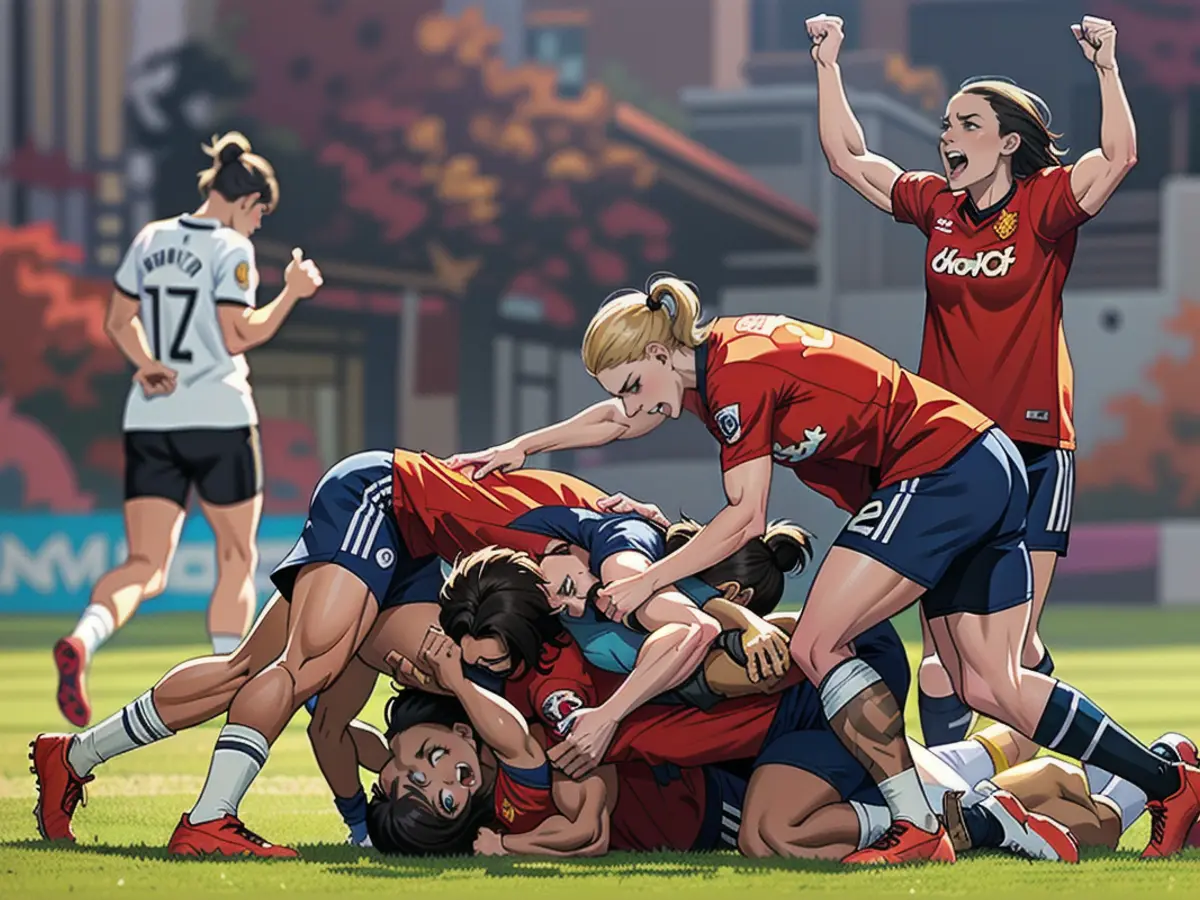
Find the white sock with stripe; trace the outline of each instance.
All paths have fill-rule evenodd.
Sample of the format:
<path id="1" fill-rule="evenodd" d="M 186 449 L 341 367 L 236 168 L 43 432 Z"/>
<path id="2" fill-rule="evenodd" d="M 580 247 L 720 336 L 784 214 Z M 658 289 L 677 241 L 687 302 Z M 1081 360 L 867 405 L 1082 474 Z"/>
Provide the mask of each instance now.
<path id="1" fill-rule="evenodd" d="M 222 728 L 215 747 L 207 778 L 199 798 L 188 817 L 190 823 L 196 825 L 222 818 L 226 815 L 237 816 L 240 803 L 254 779 L 265 764 L 271 747 L 263 734 L 248 726 L 228 724 Z"/>
<path id="2" fill-rule="evenodd" d="M 862 851 L 880 839 L 892 824 L 891 811 L 885 806 L 869 805 L 850 799 L 849 804 L 859 818 L 860 833 L 857 849 Z"/>
<path id="3" fill-rule="evenodd" d="M 112 615 L 106 607 L 98 604 L 90 604 L 86 608 L 70 636 L 81 640 L 89 659 L 111 636 L 115 630 L 115 623 Z"/>
<path id="4" fill-rule="evenodd" d="M 68 748 L 68 762 L 77 775 L 84 778 L 98 765 L 118 755 L 172 736 L 173 732 L 164 724 L 154 705 L 152 692 L 148 691 L 110 717 L 76 736 Z"/>

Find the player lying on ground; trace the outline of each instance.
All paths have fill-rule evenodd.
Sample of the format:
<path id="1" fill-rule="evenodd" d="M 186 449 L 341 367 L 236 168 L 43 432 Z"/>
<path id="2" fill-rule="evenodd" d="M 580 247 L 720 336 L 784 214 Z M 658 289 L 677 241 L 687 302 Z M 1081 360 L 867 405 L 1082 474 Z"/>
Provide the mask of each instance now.
<path id="1" fill-rule="evenodd" d="M 69 821 L 95 766 L 109 758 L 166 737 L 228 711 L 231 719 L 219 738 L 206 785 L 194 809 L 183 817 L 170 846 L 175 853 L 209 852 L 291 856 L 293 851 L 270 845 L 244 827 L 236 815 L 238 804 L 266 759 L 268 732 L 273 741 L 291 716 L 288 708 L 298 692 L 310 697 L 340 676 L 356 652 L 365 660 L 352 677 L 373 680 L 390 650 L 412 655 L 438 612 L 434 604 L 419 602 L 436 596 L 442 580 L 436 556 L 410 552 L 397 523 L 405 520 L 415 536 L 420 528 L 410 521 L 424 515 L 432 530 L 469 533 L 448 513 L 392 504 L 393 464 L 404 458 L 403 476 L 430 479 L 415 454 L 389 454 L 359 454 L 333 468 L 317 487 L 302 540 L 274 574 L 280 593 L 271 600 L 245 642 L 230 656 L 193 660 L 174 669 L 157 686 L 105 722 L 79 736 L 39 735 L 32 754 L 39 787 L 38 828 L 47 839 L 73 839 Z M 552 473 L 520 473 L 491 495 L 489 513 L 504 502 L 528 509 L 544 502 L 585 502 L 576 485 L 594 502 L 604 494 L 583 482 L 554 487 Z M 350 792 L 338 807 L 362 809 L 366 801 Z M 538 636 L 535 646 L 557 635 L 562 626 L 555 620 L 552 630 Z M 551 541 L 542 535 L 533 542 L 544 550 Z M 267 732 L 245 721 L 271 722 Z M 325 716 L 319 706 L 314 725 L 320 728 Z M 566 564 L 574 557 L 561 555 L 551 562 Z M 478 516 L 471 524 L 489 534 Z M 688 605 L 681 601 L 673 607 L 686 613 Z M 532 535 L 509 531 L 528 542 Z M 354 752 L 349 740 L 342 751 Z M 390 613 L 382 623 L 380 610 Z"/>
<path id="2" fill-rule="evenodd" d="M 794 527 L 776 524 L 765 538 L 752 540 L 732 557 L 702 572 L 693 592 L 717 589 L 723 594 L 706 604 L 725 628 L 719 649 L 713 649 L 685 682 L 685 688 L 650 701 L 709 708 L 723 696 L 740 696 L 782 686 L 783 680 L 769 673 L 794 624 L 795 616 L 769 617 L 785 627 L 781 628 L 740 607 L 747 601 L 764 612 L 777 606 L 783 591 L 783 569 L 790 568 L 801 549 Z M 479 656 L 493 668 L 471 667 L 471 677 L 498 691 L 503 682 L 497 673 L 509 663 L 520 673 L 536 666 L 543 642 L 558 642 L 562 626 L 585 624 L 588 611 L 581 594 L 591 594 L 600 583 L 586 566 L 572 575 L 557 570 L 553 582 L 545 578 L 545 563 L 564 563 L 563 553 L 551 553 L 538 568 L 530 558 L 523 572 L 556 587 L 545 592 L 506 593 L 502 564 L 499 576 L 499 593 L 452 589 L 449 596 L 467 602 L 443 605 L 442 620 L 452 628 L 479 634 L 483 649 Z M 315 754 L 356 844 L 365 842 L 366 799 L 361 790 L 356 762 L 367 765 L 351 723 L 369 700 L 378 670 L 389 674 L 387 625 L 383 621 L 339 679 L 313 702 L 314 719 L 309 731 Z M 596 618 L 593 611 L 591 624 L 574 632 L 576 639 L 593 648 L 590 656 L 580 645 L 580 653 L 621 683 L 605 703 L 576 721 L 579 726 L 590 718 L 605 747 L 618 723 L 647 691 L 654 692 L 653 682 L 642 678 L 648 689 L 637 686 L 653 636 Z M 590 546 L 590 567 L 599 570 L 618 543 L 579 533 L 573 547 Z M 660 553 L 687 541 L 695 527 L 686 522 L 672 527 L 662 548 L 643 542 L 635 553 Z M 667 653 L 662 661 L 675 666 L 687 664 L 687 656 Z M 497 601 L 495 605 L 472 606 L 470 598 L 485 594 Z M 604 752 L 599 742 L 584 746 L 597 760 Z M 466 560 L 485 560 L 492 551 L 483 550 Z M 621 524 L 625 517 L 604 515 L 612 523 Z M 524 607 L 522 614 L 514 614 L 513 606 Z M 476 572 L 469 562 L 460 569 Z M 507 648 L 519 647 L 515 658 Z"/>
<path id="3" fill-rule="evenodd" d="M 371 828 L 382 851 L 409 854 L 464 852 L 476 828 L 493 815 L 494 825 L 481 831 L 473 849 L 485 854 L 598 855 L 609 850 L 707 850 L 738 845 L 746 855 L 839 858 L 850 847 L 877 839 L 891 823 L 886 808 L 855 801 L 828 804 L 797 820 L 792 803 L 779 800 L 800 795 L 779 792 L 787 763 L 772 760 L 824 755 L 826 735 L 797 732 L 779 736 L 756 761 L 750 783 L 722 766 L 687 769 L 664 775 L 641 763 L 608 764 L 577 783 L 549 771 L 539 747 L 530 746 L 528 729 L 513 707 L 469 682 L 457 661 L 461 654 L 436 632 L 424 644 L 421 655 L 435 685 L 462 700 L 462 707 L 413 690 L 403 691 L 389 703 L 386 715 L 393 759 L 382 769 L 371 807 Z M 1007 726 L 995 724 L 973 739 L 928 749 L 914 742 L 911 746 L 930 804 L 944 809 L 957 850 L 996 848 L 1032 858 L 1077 861 L 1078 845 L 1114 848 L 1121 834 L 1145 810 L 1146 796 L 1123 779 L 1093 797 L 1080 767 L 1054 759 L 1023 761 L 1039 749 Z M 1154 744 L 1155 751 L 1176 762 L 1196 758 L 1195 744 L 1178 735 L 1166 735 Z M 410 662 L 400 662 L 399 680 L 420 684 L 422 675 Z"/>

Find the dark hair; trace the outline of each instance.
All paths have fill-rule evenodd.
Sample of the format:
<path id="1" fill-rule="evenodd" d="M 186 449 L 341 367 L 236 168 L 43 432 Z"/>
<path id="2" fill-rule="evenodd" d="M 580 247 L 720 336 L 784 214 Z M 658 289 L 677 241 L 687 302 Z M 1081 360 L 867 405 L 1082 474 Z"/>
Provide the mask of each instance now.
<path id="1" fill-rule="evenodd" d="M 414 856 L 471 854 L 478 830 L 492 823 L 495 817 L 493 792 L 491 787 L 474 792 L 460 815 L 452 818 L 439 814 L 425 797 L 414 789 L 388 786 L 386 791 L 375 783 L 367 809 L 367 831 L 373 845 L 380 853 Z M 418 724 L 440 725 L 449 728 L 470 721 L 457 699 L 403 688 L 385 705 L 386 736 L 389 741 L 398 734 Z"/>
<path id="2" fill-rule="evenodd" d="M 566 634 L 560 620 L 551 610 L 544 587 L 547 583 L 540 569 L 528 554 L 492 546 L 458 559 L 440 591 L 440 626 L 450 638 L 460 645 L 464 637 L 498 639 L 506 648 L 513 666 L 508 676 L 519 676 L 531 670 L 545 671 L 541 659 L 546 644 L 564 645 Z"/>
<path id="3" fill-rule="evenodd" d="M 1027 177 L 1045 168 L 1061 165 L 1061 159 L 1068 152 L 1055 144 L 1063 135 L 1049 130 L 1051 115 L 1048 105 L 1039 97 L 1023 89 L 1008 79 L 992 77 L 979 79 L 969 79 L 962 84 L 960 92 L 982 96 L 987 100 L 998 120 L 1000 135 L 1016 134 L 1021 138 L 1020 145 L 1011 158 L 1013 177 Z"/>
<path id="4" fill-rule="evenodd" d="M 795 524 L 782 520 L 770 524 L 763 536 L 754 538 L 726 559 L 698 573 L 698 577 L 715 588 L 731 582 L 752 591 L 747 609 L 763 617 L 775 610 L 783 596 L 786 575 L 800 572 L 812 558 L 811 540 L 809 534 Z M 680 522 L 672 525 L 667 534 L 666 547 L 668 553 L 674 552 L 694 538 L 703 526 L 684 516 Z"/>
<path id="5" fill-rule="evenodd" d="M 214 191 L 230 202 L 255 194 L 259 194 L 259 201 L 272 212 L 278 203 L 279 187 L 272 165 L 264 158 L 251 152 L 251 143 L 241 132 L 231 131 L 222 136 L 213 136 L 211 145 L 202 145 L 203 150 L 212 160 L 210 167 L 198 173 L 198 190 L 204 198 Z"/>

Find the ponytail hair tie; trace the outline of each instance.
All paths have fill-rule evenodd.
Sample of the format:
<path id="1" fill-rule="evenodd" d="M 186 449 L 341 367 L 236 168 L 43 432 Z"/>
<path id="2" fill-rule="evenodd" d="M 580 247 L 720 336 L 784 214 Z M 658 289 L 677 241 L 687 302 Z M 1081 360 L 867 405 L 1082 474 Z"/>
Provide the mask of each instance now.
<path id="1" fill-rule="evenodd" d="M 219 163 L 223 166 L 230 165 L 239 159 L 243 155 L 245 148 L 236 142 L 229 142 L 221 150 L 218 156 Z"/>
<path id="2" fill-rule="evenodd" d="M 672 320 L 676 317 L 678 309 L 677 303 L 672 293 L 668 290 L 663 292 L 658 296 L 651 294 L 647 294 L 646 305 L 650 310 L 655 311 L 659 309 L 665 309 Z"/>

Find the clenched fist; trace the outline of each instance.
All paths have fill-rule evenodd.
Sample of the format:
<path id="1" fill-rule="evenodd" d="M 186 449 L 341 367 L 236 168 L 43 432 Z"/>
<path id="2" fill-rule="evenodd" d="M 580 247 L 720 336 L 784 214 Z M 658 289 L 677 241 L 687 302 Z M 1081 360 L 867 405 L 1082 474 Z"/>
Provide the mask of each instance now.
<path id="1" fill-rule="evenodd" d="M 811 53 L 813 58 L 818 64 L 831 65 L 836 63 L 844 38 L 844 23 L 841 17 L 822 14 L 806 20 L 806 29 L 813 42 Z"/>

